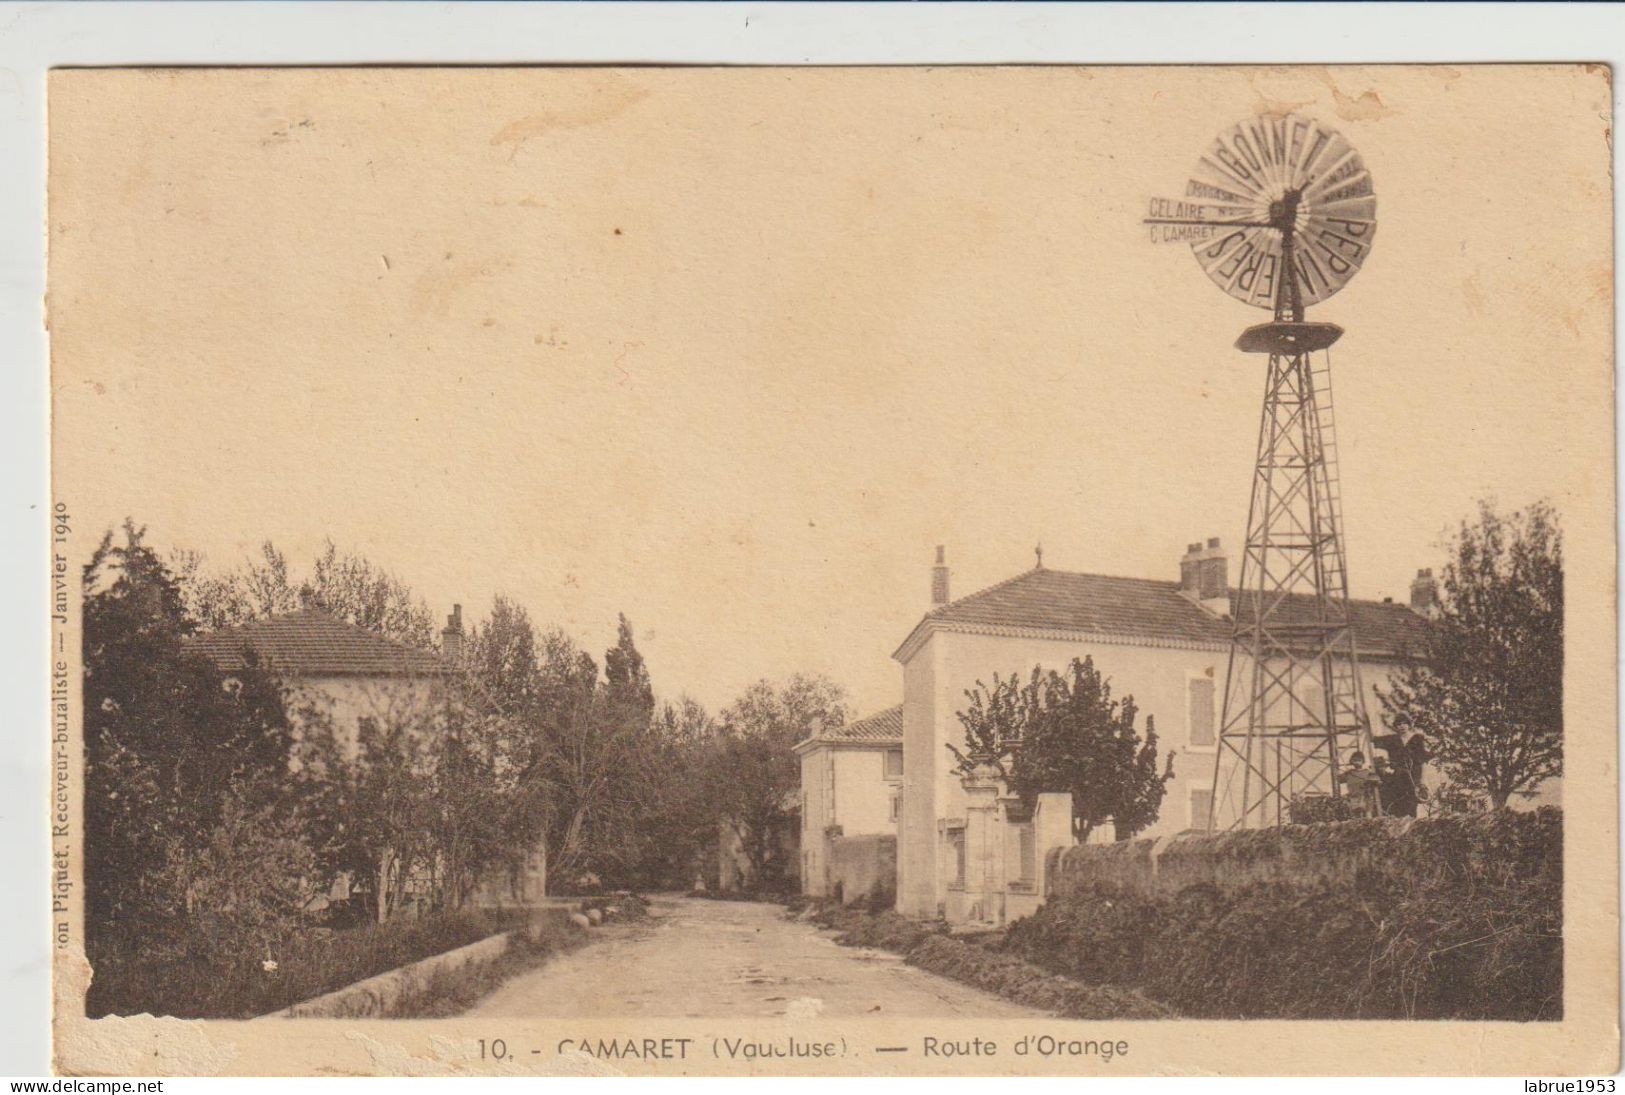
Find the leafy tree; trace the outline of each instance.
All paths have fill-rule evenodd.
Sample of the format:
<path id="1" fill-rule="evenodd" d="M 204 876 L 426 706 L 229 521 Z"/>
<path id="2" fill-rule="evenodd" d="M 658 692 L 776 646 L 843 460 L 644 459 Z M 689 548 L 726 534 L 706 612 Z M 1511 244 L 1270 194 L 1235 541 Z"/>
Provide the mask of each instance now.
<path id="1" fill-rule="evenodd" d="M 246 561 L 239 569 L 217 574 L 206 572 L 202 556 L 190 551 L 174 552 L 170 559 L 181 579 L 181 589 L 188 610 L 203 628 L 213 629 L 310 608 L 320 609 L 340 619 L 425 650 L 434 646 L 435 619 L 425 603 L 400 579 L 355 553 L 342 552 L 328 539 L 303 579 L 295 578 L 285 555 L 269 540 L 262 543 L 259 556 Z"/>
<path id="2" fill-rule="evenodd" d="M 517 846 L 530 847 L 536 830 L 545 829 L 552 877 L 565 884 L 586 873 L 638 881 L 669 868 L 671 834 L 665 823 L 682 777 L 655 724 L 652 684 L 629 621 L 620 616 L 616 644 L 606 652 L 602 677 L 596 662 L 558 628 L 538 635 L 523 608 L 499 595 L 488 620 L 472 629 L 466 663 L 513 728 L 506 755 L 513 771 L 518 802 L 509 813 L 523 832 L 515 832 Z"/>
<path id="3" fill-rule="evenodd" d="M 1143 740 L 1135 727 L 1138 709 L 1131 695 L 1114 700 L 1109 683 L 1087 658 L 1073 660 L 1065 673 L 1035 667 L 1025 685 L 1015 673 L 1005 680 L 994 674 L 992 688 L 980 683 L 966 694 L 970 706 L 958 714 L 965 731 L 965 751 L 949 745 L 962 773 L 984 761 L 994 764 L 1030 810 L 1040 793 L 1067 792 L 1072 796 L 1074 836 L 1082 841 L 1101 823 L 1112 821 L 1117 839 L 1127 839 L 1156 821 L 1167 783 L 1173 778 L 1172 755 L 1159 773 L 1154 720 L 1147 715 Z"/>
<path id="4" fill-rule="evenodd" d="M 1482 813 L 1489 809 L 1489 801 L 1480 794 L 1476 794 L 1450 782 L 1446 782 L 1432 790 L 1428 800 L 1428 806 L 1431 813 L 1438 814 L 1465 814 Z"/>
<path id="5" fill-rule="evenodd" d="M 487 689 L 504 713 L 517 718 L 527 718 L 534 714 L 541 700 L 542 684 L 534 629 L 526 609 L 499 593 L 494 599 L 490 616 L 482 623 L 474 625 L 470 632 L 464 665 Z"/>
<path id="6" fill-rule="evenodd" d="M 236 625 L 272 613 L 254 611 L 243 587 L 241 574 L 237 572 L 222 574 L 207 570 L 205 555 L 192 549 L 176 548 L 169 552 L 166 562 L 183 602 L 184 613 L 200 629 L 209 630 Z"/>
<path id="7" fill-rule="evenodd" d="M 492 776 L 504 785 L 506 798 L 499 822 L 510 871 L 519 869 L 528 852 L 544 841 L 557 805 L 553 781 L 556 759 L 544 702 L 544 686 L 533 626 L 525 609 L 500 593 L 494 600 L 490 617 L 472 628 L 463 662 L 482 700 L 501 721 L 502 729 L 492 744 Z"/>
<path id="8" fill-rule="evenodd" d="M 286 556 L 268 540 L 260 545 L 259 556 L 246 559 L 238 569 L 224 572 L 209 571 L 203 554 L 189 549 L 175 549 L 170 553 L 169 562 L 186 603 L 187 614 L 204 630 L 234 626 L 253 620 L 296 611 L 303 607 L 298 583 L 292 579 Z"/>
<path id="9" fill-rule="evenodd" d="M 453 678 L 445 684 L 431 750 L 433 769 L 431 797 L 427 828 L 439 876 L 441 904 L 451 908 L 462 908 L 481 878 L 500 866 L 512 867 L 540 840 L 541 818 L 520 817 L 520 810 L 532 808 L 531 799 L 522 801 L 518 793 L 518 771 L 510 756 L 515 744 L 515 723 L 499 714 L 482 690 L 463 678 Z"/>
<path id="10" fill-rule="evenodd" d="M 424 873 L 433 856 L 429 819 L 434 806 L 434 725 L 423 699 L 407 686 L 370 689 L 364 699 L 368 713 L 359 717 L 354 727 L 339 726 L 317 700 L 305 709 L 301 740 L 301 766 L 319 786 L 319 809 L 330 864 L 363 884 L 377 922 L 386 920 L 404 905 L 411 879 Z"/>
<path id="11" fill-rule="evenodd" d="M 699 703 L 686 696 L 663 704 L 651 724 L 645 755 L 653 794 L 643 816 L 641 858 L 633 872 L 639 884 L 650 887 L 687 887 L 698 873 L 703 873 L 702 855 L 713 850 L 719 818 L 709 785 L 718 732 L 717 723 Z"/>
<path id="12" fill-rule="evenodd" d="M 289 765 L 293 739 L 284 689 L 276 677 L 253 661 L 228 677 L 185 644 L 194 627 L 169 569 L 144 541 L 144 530 L 126 521 L 121 544 L 108 532 L 83 570 L 87 920 L 95 951 L 97 936 L 121 927 L 132 931 L 184 914 L 168 881 L 176 863 L 203 854 L 216 840 L 229 803 L 244 811 L 278 810 L 289 825 L 295 823 L 298 798 Z"/>
<path id="13" fill-rule="evenodd" d="M 1450 546 L 1451 558 L 1442 571 L 1440 613 L 1428 629 L 1417 658 L 1378 693 L 1390 728 L 1402 734 L 1424 733 L 1435 762 L 1461 792 L 1486 796 L 1494 809 L 1502 809 L 1514 794 L 1533 789 L 1562 771 L 1563 572 L 1562 536 L 1555 510 L 1543 501 L 1504 517 L 1488 502 L 1481 502 L 1476 522 L 1463 520 Z"/>
<path id="14" fill-rule="evenodd" d="M 175 916 L 186 921 L 186 949 L 219 967 L 227 967 L 246 956 L 274 962 L 284 943 L 300 931 L 302 910 L 313 895 L 320 870 L 302 819 L 282 803 L 258 802 L 234 788 L 222 797 L 220 815 L 202 843 L 194 844 L 172 835 L 157 881 Z"/>
<path id="15" fill-rule="evenodd" d="M 604 670 L 605 684 L 610 702 L 635 724 L 646 724 L 653 715 L 655 704 L 650 677 L 642 656 L 635 646 L 632 627 L 625 614 L 618 616 L 617 643 L 606 653 Z"/>
<path id="16" fill-rule="evenodd" d="M 401 911 L 410 896 L 437 908 L 460 908 L 486 874 L 523 858 L 539 837 L 540 820 L 517 817 L 534 803 L 519 793 L 520 771 L 510 752 L 518 735 L 478 682 L 456 675 L 439 680 L 404 681 L 367 688 L 353 737 L 314 702 L 303 712 L 300 771 L 313 785 L 324 859 L 333 873 L 347 872 L 365 884 L 374 917 L 381 922 Z"/>
<path id="17" fill-rule="evenodd" d="M 782 859 L 781 843 L 784 832 L 795 821 L 801 769 L 793 747 L 808 736 L 843 725 L 848 715 L 843 689 L 825 677 L 797 674 L 779 686 L 764 680 L 751 685 L 720 717 L 720 734 L 713 757 L 708 785 L 719 817 L 736 832 L 756 882 L 768 888 L 787 875 L 790 865 Z"/>
<path id="18" fill-rule="evenodd" d="M 560 630 L 550 629 L 534 642 L 537 653 L 535 714 L 530 718 L 540 737 L 536 745 L 550 802 L 547 822 L 550 877 L 564 884 L 587 873 L 610 877 L 627 874 L 642 857 L 647 827 L 642 823 L 656 799 L 654 783 L 660 775 L 651 765 L 650 702 L 643 699 L 648 677 L 624 619 L 620 640 L 610 653 L 619 673 L 615 684 L 600 678 L 597 663 Z"/>
<path id="19" fill-rule="evenodd" d="M 341 553 L 329 539 L 313 563 L 309 575 L 299 588 L 299 596 L 303 606 L 319 608 L 351 623 L 413 646 L 428 648 L 434 644 L 435 618 L 421 598 L 417 597 L 403 581 L 354 553 Z"/>

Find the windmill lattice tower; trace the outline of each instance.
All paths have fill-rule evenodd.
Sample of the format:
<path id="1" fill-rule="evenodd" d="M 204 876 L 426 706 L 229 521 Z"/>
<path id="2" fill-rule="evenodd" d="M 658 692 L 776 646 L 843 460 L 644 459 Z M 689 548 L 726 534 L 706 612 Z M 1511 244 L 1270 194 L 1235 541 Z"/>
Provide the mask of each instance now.
<path id="1" fill-rule="evenodd" d="M 1376 226 L 1374 189 L 1360 157 L 1344 138 L 1310 119 L 1291 115 L 1245 122 L 1218 137 L 1201 159 L 1182 200 L 1157 203 L 1146 222 L 1193 235 L 1192 250 L 1212 280 L 1233 297 L 1273 311 L 1273 321 L 1247 329 L 1237 348 L 1268 357 L 1249 511 L 1215 757 L 1208 829 L 1278 825 L 1293 820 L 1293 804 L 1346 797 L 1342 767 L 1356 750 L 1371 759 L 1372 743 L 1350 611 L 1328 347 L 1344 333 L 1336 324 L 1305 322 L 1304 306 L 1333 295 L 1356 273 L 1367 255 Z"/>
<path id="2" fill-rule="evenodd" d="M 1373 751 L 1350 612 L 1328 349 L 1339 332 L 1330 324 L 1304 324 L 1301 307 L 1286 307 L 1277 322 L 1250 329 L 1241 346 L 1269 356 L 1247 528 L 1219 728 L 1209 828 L 1277 825 L 1290 821 L 1293 800 L 1342 796 L 1339 767 L 1356 750 L 1371 759 Z"/>

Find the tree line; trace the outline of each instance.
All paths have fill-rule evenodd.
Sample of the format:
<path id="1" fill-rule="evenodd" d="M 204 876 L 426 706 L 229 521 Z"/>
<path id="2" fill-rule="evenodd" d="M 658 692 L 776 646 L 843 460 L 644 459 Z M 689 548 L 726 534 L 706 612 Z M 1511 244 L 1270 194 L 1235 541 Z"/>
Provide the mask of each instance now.
<path id="1" fill-rule="evenodd" d="M 522 605 L 502 595 L 472 628 L 452 669 L 421 688 L 376 689 L 358 726 L 341 726 L 320 691 L 301 688 L 246 650 L 244 666 L 226 673 L 190 642 L 204 632 L 311 607 L 417 649 L 435 650 L 434 616 L 406 582 L 357 554 L 328 543 L 301 574 L 272 543 L 235 570 L 213 570 L 193 551 L 157 552 L 128 521 L 118 536 L 107 533 L 83 571 L 85 682 L 87 917 L 93 966 L 98 946 L 271 955 L 345 879 L 356 896 L 341 906 L 369 919 L 459 909 L 485 880 L 521 870 L 531 849 L 546 846 L 550 881 L 634 888 L 689 887 L 697 876 L 716 881 L 718 833 L 731 832 L 760 884 L 794 874 L 780 835 L 795 812 L 799 775 L 793 743 L 848 716 L 842 690 L 822 676 L 757 682 L 715 715 L 687 695 L 659 701 L 629 620 L 621 616 L 615 642 L 598 661 L 559 628 L 537 628 Z"/>

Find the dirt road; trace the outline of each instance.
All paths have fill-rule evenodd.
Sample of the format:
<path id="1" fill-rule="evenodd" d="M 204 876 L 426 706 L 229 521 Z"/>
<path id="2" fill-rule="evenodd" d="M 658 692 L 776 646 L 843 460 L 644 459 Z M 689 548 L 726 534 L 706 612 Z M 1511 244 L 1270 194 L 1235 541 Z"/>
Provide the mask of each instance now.
<path id="1" fill-rule="evenodd" d="M 791 1017 L 1033 1017 L 1045 1014 L 903 964 L 899 956 L 876 950 L 842 947 L 833 942 L 833 934 L 806 923 L 787 920 L 779 905 L 656 897 L 647 920 L 602 928 L 603 937 L 501 987 L 467 1014 L 482 1016 L 527 1017 Z"/>

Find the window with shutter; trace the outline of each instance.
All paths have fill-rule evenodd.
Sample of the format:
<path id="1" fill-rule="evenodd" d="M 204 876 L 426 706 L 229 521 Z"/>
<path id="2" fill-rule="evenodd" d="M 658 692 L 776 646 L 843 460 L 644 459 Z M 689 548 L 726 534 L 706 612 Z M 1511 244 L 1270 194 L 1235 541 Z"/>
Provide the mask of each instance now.
<path id="1" fill-rule="evenodd" d="M 1188 706 L 1189 744 L 1194 747 L 1207 747 L 1214 745 L 1214 699 L 1215 693 L 1214 680 L 1204 677 L 1193 677 L 1188 682 Z"/>
<path id="2" fill-rule="evenodd" d="M 1212 791 L 1208 789 L 1193 789 L 1190 793 L 1190 820 L 1189 827 L 1195 829 L 1206 829 L 1212 805 Z"/>

